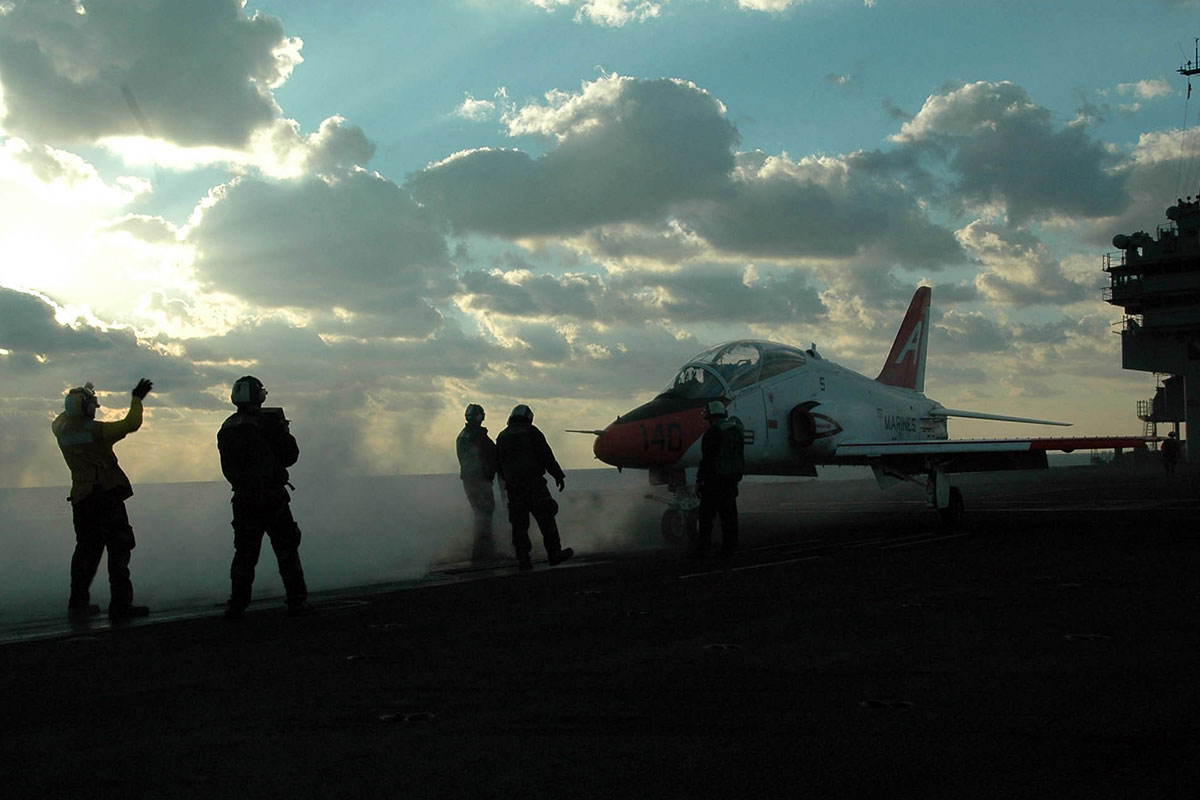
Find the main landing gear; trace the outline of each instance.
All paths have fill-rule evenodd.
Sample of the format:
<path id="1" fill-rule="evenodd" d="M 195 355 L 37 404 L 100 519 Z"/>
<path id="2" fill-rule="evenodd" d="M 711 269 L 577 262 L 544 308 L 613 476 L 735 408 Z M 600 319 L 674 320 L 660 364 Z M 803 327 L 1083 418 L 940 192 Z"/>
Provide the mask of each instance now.
<path id="1" fill-rule="evenodd" d="M 953 527 L 960 523 L 964 513 L 964 505 L 963 496 L 959 488 L 950 485 L 949 479 L 941 466 L 935 466 L 930 470 L 926 486 L 927 504 L 937 510 L 943 524 L 948 527 Z"/>
<path id="2" fill-rule="evenodd" d="M 695 509 L 685 509 L 679 506 L 670 506 L 663 514 L 661 522 L 661 533 L 665 540 L 672 543 L 681 543 L 694 540 L 697 534 L 698 526 L 698 515 Z"/>

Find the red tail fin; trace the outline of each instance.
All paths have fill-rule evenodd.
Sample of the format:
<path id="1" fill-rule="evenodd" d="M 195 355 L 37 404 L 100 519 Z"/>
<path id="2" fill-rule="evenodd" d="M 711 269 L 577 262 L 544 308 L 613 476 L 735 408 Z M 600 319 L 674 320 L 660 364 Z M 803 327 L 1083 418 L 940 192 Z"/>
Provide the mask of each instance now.
<path id="1" fill-rule="evenodd" d="M 885 363 L 876 380 L 882 384 L 912 389 L 923 393 L 928 333 L 928 324 L 931 295 L 931 287 L 923 286 L 916 290 Z"/>

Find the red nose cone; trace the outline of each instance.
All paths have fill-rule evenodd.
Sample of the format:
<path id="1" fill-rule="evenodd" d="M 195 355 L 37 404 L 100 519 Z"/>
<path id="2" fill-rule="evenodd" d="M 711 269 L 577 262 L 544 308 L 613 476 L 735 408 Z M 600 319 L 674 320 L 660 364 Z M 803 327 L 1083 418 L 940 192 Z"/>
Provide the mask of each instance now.
<path id="1" fill-rule="evenodd" d="M 596 457 L 605 463 L 618 467 L 647 469 L 674 465 L 708 427 L 697 408 L 692 409 L 631 421 L 618 420 L 609 425 L 595 440 L 593 450 Z"/>

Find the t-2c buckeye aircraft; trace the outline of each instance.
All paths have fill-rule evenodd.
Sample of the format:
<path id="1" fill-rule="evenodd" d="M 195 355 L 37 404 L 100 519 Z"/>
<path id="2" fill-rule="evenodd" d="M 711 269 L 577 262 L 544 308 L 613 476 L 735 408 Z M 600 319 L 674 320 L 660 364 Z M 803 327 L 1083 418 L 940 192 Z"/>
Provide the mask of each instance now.
<path id="1" fill-rule="evenodd" d="M 677 541 L 695 531 L 697 499 L 693 483 L 700 458 L 700 440 L 708 425 L 701 412 L 711 400 L 720 399 L 745 427 L 745 469 L 747 474 L 816 476 L 817 465 L 863 465 L 871 467 L 881 489 L 903 480 L 926 484 L 928 502 L 948 525 L 954 523 L 964 511 L 962 493 L 948 481 L 950 473 L 1047 468 L 1047 451 L 1147 447 L 1142 437 L 1093 437 L 949 440 L 946 419 L 953 417 L 1057 425 L 1066 423 L 949 409 L 923 395 L 931 295 L 930 287 L 917 288 L 882 370 L 874 380 L 820 357 L 814 345 L 806 350 L 769 341 L 743 340 L 722 344 L 701 353 L 680 368 L 669 385 L 651 401 L 620 416 L 603 431 L 578 431 L 596 434 L 593 451 L 597 459 L 619 468 L 648 469 L 651 486 L 667 486 L 671 494 L 662 523 L 664 536 Z"/>

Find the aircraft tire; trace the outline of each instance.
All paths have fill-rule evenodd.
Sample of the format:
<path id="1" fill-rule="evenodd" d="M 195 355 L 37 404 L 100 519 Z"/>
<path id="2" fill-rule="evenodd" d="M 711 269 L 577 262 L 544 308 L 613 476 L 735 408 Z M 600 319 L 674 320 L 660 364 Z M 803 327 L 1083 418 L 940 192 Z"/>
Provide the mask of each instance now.
<path id="1" fill-rule="evenodd" d="M 663 536 L 668 542 L 677 543 L 693 541 L 697 535 L 698 523 L 696 511 L 685 511 L 679 508 L 670 508 L 662 515 L 661 530 Z"/>
<path id="2" fill-rule="evenodd" d="M 958 524 L 962 519 L 964 512 L 964 502 L 962 493 L 958 487 L 952 486 L 949 491 L 949 503 L 946 508 L 938 509 L 938 512 L 944 525 L 948 527 L 952 527 Z"/>

